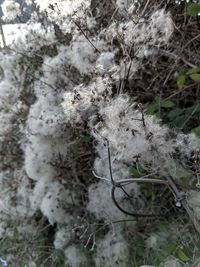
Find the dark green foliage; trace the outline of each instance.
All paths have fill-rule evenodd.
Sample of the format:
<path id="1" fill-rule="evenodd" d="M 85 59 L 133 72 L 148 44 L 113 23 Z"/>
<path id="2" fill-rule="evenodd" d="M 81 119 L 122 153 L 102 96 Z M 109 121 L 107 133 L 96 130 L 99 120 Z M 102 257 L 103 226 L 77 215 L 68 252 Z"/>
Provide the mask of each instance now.
<path id="1" fill-rule="evenodd" d="M 200 3 L 192 3 L 188 5 L 187 11 L 190 16 L 195 17 L 200 13 Z"/>

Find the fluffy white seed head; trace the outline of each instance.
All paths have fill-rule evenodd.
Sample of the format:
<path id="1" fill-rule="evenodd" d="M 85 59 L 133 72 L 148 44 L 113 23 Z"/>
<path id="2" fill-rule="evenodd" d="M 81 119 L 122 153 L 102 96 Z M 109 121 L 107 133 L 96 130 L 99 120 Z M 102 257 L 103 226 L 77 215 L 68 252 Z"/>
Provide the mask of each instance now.
<path id="1" fill-rule="evenodd" d="M 2 5 L 1 5 L 4 16 L 3 15 L 4 20 L 12 20 L 14 19 L 21 14 L 20 5 L 20 4 L 13 0 L 5 0 Z"/>

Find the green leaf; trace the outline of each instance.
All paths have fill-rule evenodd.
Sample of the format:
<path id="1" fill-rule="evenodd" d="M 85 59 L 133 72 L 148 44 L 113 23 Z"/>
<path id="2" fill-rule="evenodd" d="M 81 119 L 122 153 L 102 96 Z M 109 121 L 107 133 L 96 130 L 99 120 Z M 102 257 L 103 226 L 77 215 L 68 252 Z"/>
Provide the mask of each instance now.
<path id="1" fill-rule="evenodd" d="M 135 167 L 130 167 L 129 170 L 129 175 L 135 177 L 136 178 L 140 177 L 140 175 L 138 171 Z"/>
<path id="2" fill-rule="evenodd" d="M 170 231 L 169 230 L 169 225 L 166 223 L 160 223 L 159 226 L 159 231 L 164 232 Z"/>
<path id="3" fill-rule="evenodd" d="M 85 143 L 86 144 L 90 143 L 91 139 L 92 140 L 91 136 L 85 135 L 87 136 L 82 136 L 80 139 L 81 143 Z"/>
<path id="4" fill-rule="evenodd" d="M 162 251 L 168 255 L 165 256 L 172 254 L 173 254 L 173 253 L 176 249 L 177 245 L 173 243 L 168 243 L 170 244 L 167 244 L 162 247 Z"/>
<path id="5" fill-rule="evenodd" d="M 199 138 L 200 138 L 200 124 L 199 126 L 193 129 L 192 130 L 193 133 Z"/>
<path id="6" fill-rule="evenodd" d="M 178 116 L 179 117 L 173 119 L 170 123 L 170 127 L 173 128 L 181 128 L 183 124 L 184 124 L 188 117 L 189 116 L 183 115 L 182 115 Z"/>
<path id="7" fill-rule="evenodd" d="M 196 74 L 192 74 L 191 73 L 190 78 L 195 81 L 200 82 L 200 74 L 194 73 Z"/>
<path id="8" fill-rule="evenodd" d="M 139 178 L 141 175 L 143 171 L 144 170 L 140 167 L 136 168 L 137 167 L 130 167 L 129 170 L 129 175 L 135 178 Z"/>
<path id="9" fill-rule="evenodd" d="M 162 103 L 162 107 L 165 108 L 170 108 L 174 107 L 175 104 L 170 100 L 166 100 Z"/>
<path id="10" fill-rule="evenodd" d="M 187 11 L 189 15 L 194 17 L 198 15 L 200 12 L 200 4 L 196 3 L 192 3 L 188 6 Z"/>
<path id="11" fill-rule="evenodd" d="M 188 116 L 189 115 L 193 114 L 194 117 L 194 115 L 196 116 L 200 116 L 200 103 L 197 103 L 195 104 L 190 107 L 186 109 L 185 108 L 185 112 Z"/>
<path id="12" fill-rule="evenodd" d="M 147 184 L 143 183 L 145 184 L 140 184 L 140 191 L 147 201 L 149 200 L 147 199 L 152 200 L 153 194 L 155 197 L 153 190 L 152 192 L 152 188 L 149 184 L 145 183 Z"/>
<path id="13" fill-rule="evenodd" d="M 187 71 L 186 74 L 187 75 L 195 74 L 200 72 L 200 68 L 196 67 L 198 68 L 192 68 Z"/>
<path id="14" fill-rule="evenodd" d="M 148 105 L 146 109 L 146 113 L 150 115 L 154 115 L 155 114 L 157 109 L 157 105 L 154 103 L 152 103 Z"/>
<path id="15" fill-rule="evenodd" d="M 177 109 L 174 109 L 168 113 L 168 117 L 172 120 L 179 116 L 183 113 L 184 113 L 184 110 L 179 108 L 175 108 Z"/>
<path id="16" fill-rule="evenodd" d="M 179 76 L 177 78 L 177 85 L 180 91 L 183 87 L 184 87 L 185 83 L 186 76 L 184 75 L 186 74 L 179 74 Z"/>
<path id="17" fill-rule="evenodd" d="M 189 261 L 189 257 L 185 254 L 183 250 L 179 249 L 178 252 L 178 257 L 181 261 L 185 262 Z"/>

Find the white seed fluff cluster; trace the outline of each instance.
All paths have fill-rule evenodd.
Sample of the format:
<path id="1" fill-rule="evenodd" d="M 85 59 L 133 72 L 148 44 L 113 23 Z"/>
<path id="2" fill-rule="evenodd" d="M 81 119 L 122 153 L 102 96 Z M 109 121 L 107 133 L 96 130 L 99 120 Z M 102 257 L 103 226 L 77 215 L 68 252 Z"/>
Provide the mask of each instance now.
<path id="1" fill-rule="evenodd" d="M 44 12 L 48 17 L 49 19 L 58 24 L 65 33 L 69 32 L 73 29 L 75 25 L 73 20 L 70 19 L 71 17 L 75 19 L 77 15 L 80 19 L 86 17 L 86 13 L 89 12 L 90 4 L 91 4 L 91 0 L 46 0 L 42 1 L 38 0 L 34 0 L 34 2 L 39 8 L 40 12 Z"/>
<path id="2" fill-rule="evenodd" d="M 46 25 L 39 16 L 38 23 L 30 21 L 25 27 L 23 32 L 16 37 L 14 43 L 6 50 L 0 50 L 0 213 L 3 220 L 0 224 L 0 236 L 14 234 L 14 230 L 10 230 L 6 219 L 11 216 L 25 222 L 18 230 L 30 236 L 31 228 L 35 229 L 35 220 L 39 214 L 45 219 L 55 232 L 54 247 L 58 250 L 62 250 L 65 256 L 65 265 L 73 267 L 85 267 L 91 264 L 96 267 L 129 266 L 130 249 L 123 226 L 113 227 L 115 221 L 129 218 L 114 206 L 112 201 L 108 152 L 104 141 L 109 140 L 113 176 L 114 180 L 129 178 L 129 167 L 135 166 L 137 160 L 147 173 L 163 176 L 172 175 L 176 180 L 184 170 L 178 163 L 177 158 L 185 162 L 200 145 L 193 135 L 176 134 L 172 136 L 168 128 L 151 116 L 145 115 L 142 106 L 132 102 L 129 96 L 123 92 L 125 86 L 121 82 L 127 75 L 127 80 L 131 79 L 137 71 L 143 67 L 142 59 L 151 55 L 151 47 L 166 45 L 169 41 L 173 32 L 173 24 L 170 14 L 161 9 L 156 11 L 147 19 L 137 17 L 135 11 L 139 6 L 141 1 L 117 0 L 114 6 L 120 9 L 120 15 L 110 22 L 107 27 L 103 27 L 92 7 L 93 1 L 71 0 L 34 0 L 41 13 L 47 13 Z M 12 0 L 6 0 L 2 6 L 5 18 L 13 19 L 20 14 L 19 4 Z M 135 43 L 136 56 L 132 59 L 126 54 Z M 86 135 L 94 141 L 84 147 L 81 137 Z M 99 181 L 95 178 L 91 178 L 91 169 L 95 170 L 96 174 L 106 179 Z M 88 167 L 85 161 L 81 162 L 87 153 L 93 161 Z M 131 186 L 137 196 L 140 192 L 139 186 Z M 126 15 L 126 12 L 135 16 L 136 23 Z M 123 200 L 123 192 L 117 194 L 119 201 Z M 29 266 L 36 266 L 35 262 L 31 260 Z M 81 171 L 76 168 L 82 162 Z M 77 221 L 80 217 L 81 224 L 77 226 Z M 102 6 L 97 12 L 104 12 Z M 135 227 L 135 222 L 131 222 L 131 227 Z M 85 175 L 84 168 L 88 168 Z"/>
<path id="3" fill-rule="evenodd" d="M 95 260 L 96 266 L 103 267 L 107 267 L 118 266 L 123 267 L 127 266 L 128 262 L 129 254 L 129 250 L 126 242 L 123 237 L 120 233 L 115 234 L 111 231 L 109 232 L 108 232 L 104 239 L 99 241 L 97 244 L 97 255 Z"/>
<path id="4" fill-rule="evenodd" d="M 159 46 L 165 44 L 167 44 L 172 34 L 174 29 L 173 22 L 169 13 L 166 13 L 164 9 L 162 9 L 155 11 L 148 20 L 140 19 L 137 24 L 133 21 L 124 22 L 119 25 L 119 33 L 124 40 L 125 44 L 128 45 L 134 44 L 136 51 L 137 57 L 142 57 L 146 56 L 147 52 L 151 47 L 155 46 Z"/>
<path id="5" fill-rule="evenodd" d="M 99 113 L 104 120 L 95 125 L 93 133 L 99 142 L 102 143 L 103 139 L 107 139 L 110 143 L 113 160 L 112 158 L 113 163 L 118 162 L 124 162 L 132 164 L 135 158 L 139 160 L 145 169 L 145 162 L 152 165 L 152 172 L 159 173 L 162 175 L 170 174 L 176 178 L 178 177 L 177 169 L 173 163 L 174 161 L 173 154 L 175 154 L 177 148 L 180 153 L 180 157 L 189 156 L 199 145 L 197 138 L 193 135 L 187 135 L 180 134 L 174 138 L 170 136 L 168 128 L 160 125 L 158 120 L 157 122 L 154 117 L 143 115 L 143 111 L 135 107 L 135 104 L 131 104 L 128 95 L 122 95 L 104 104 L 99 111 Z M 103 158 L 105 158 L 104 152 L 100 151 L 103 149 L 101 143 L 97 148 L 99 155 Z"/>
<path id="6" fill-rule="evenodd" d="M 20 4 L 18 3 L 14 0 L 5 0 L 2 5 L 1 5 L 4 16 L 3 17 L 4 20 L 12 20 L 14 19 L 21 14 Z"/>

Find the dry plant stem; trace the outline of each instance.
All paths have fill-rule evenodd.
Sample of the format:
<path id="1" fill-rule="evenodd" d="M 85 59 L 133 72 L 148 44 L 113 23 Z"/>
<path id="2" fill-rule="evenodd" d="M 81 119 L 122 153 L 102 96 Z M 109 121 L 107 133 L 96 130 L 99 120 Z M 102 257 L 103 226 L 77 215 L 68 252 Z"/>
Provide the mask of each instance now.
<path id="1" fill-rule="evenodd" d="M 179 207 L 181 207 L 182 201 L 184 198 L 185 200 L 185 193 L 178 188 L 176 183 L 175 182 L 172 177 L 167 177 L 166 179 L 168 183 L 168 185 L 173 194 L 175 198 L 176 205 Z"/>
<path id="2" fill-rule="evenodd" d="M 0 22 L 0 32 L 2 39 L 3 47 L 6 47 L 6 42 L 4 33 L 3 28 L 1 21 Z"/>
<path id="3" fill-rule="evenodd" d="M 123 92 L 123 91 L 126 85 L 130 74 L 130 70 L 132 65 L 132 58 L 131 61 L 130 61 L 127 73 L 126 75 L 126 62 L 125 65 L 125 73 L 124 78 L 122 82 L 119 87 L 118 94 L 124 93 Z"/>
<path id="4" fill-rule="evenodd" d="M 114 12 L 113 13 L 113 14 L 110 19 L 108 23 L 108 25 L 110 25 L 113 19 L 117 13 L 119 9 L 120 8 L 116 8 Z"/>
<path id="5" fill-rule="evenodd" d="M 73 21 L 77 27 L 81 32 L 83 35 L 94 49 L 95 49 L 96 52 L 101 53 L 90 40 L 83 30 L 79 24 L 80 23 L 78 23 L 75 21 Z"/>
<path id="6" fill-rule="evenodd" d="M 115 194 L 115 189 L 118 187 L 122 187 L 120 186 L 113 186 L 111 193 L 112 199 L 117 208 L 125 214 L 135 217 L 159 217 L 162 215 L 158 214 L 144 214 L 132 213 L 125 210 L 120 206 L 116 199 Z"/>
<path id="7" fill-rule="evenodd" d="M 126 195 L 129 197 L 129 195 L 123 187 L 123 186 L 128 185 L 135 182 L 136 183 L 142 183 L 159 184 L 163 184 L 167 186 L 172 193 L 175 199 L 176 206 L 179 207 L 183 206 L 197 229 L 199 228 L 195 225 L 198 225 L 192 212 L 192 211 L 187 204 L 186 200 L 186 196 L 185 192 L 180 189 L 181 187 L 174 181 L 172 177 L 168 177 L 164 180 L 159 179 L 139 178 L 133 178 L 123 179 L 116 181 L 114 180 L 112 172 L 111 157 L 109 141 L 108 140 L 104 138 L 106 142 L 107 146 L 108 154 L 109 167 L 110 177 L 112 185 L 111 196 L 114 203 L 119 210 L 128 215 L 136 217 L 158 217 L 162 215 L 158 214 L 144 214 L 134 213 L 124 210 L 117 201 L 115 194 L 115 192 L 116 188 L 120 188 L 124 193 Z M 142 119 L 144 130 L 146 126 L 145 123 L 143 110 L 141 104 L 139 104 L 139 107 L 142 113 Z M 96 177 L 100 179 L 107 180 L 108 182 L 108 179 L 98 176 L 97 176 L 94 171 L 93 173 Z"/>
<path id="8" fill-rule="evenodd" d="M 123 188 L 123 186 L 128 185 L 132 183 L 139 183 L 158 184 L 162 184 L 166 185 L 173 194 L 175 199 L 176 205 L 179 206 L 183 206 L 186 211 L 191 219 L 195 227 L 200 234 L 200 227 L 199 227 L 196 219 L 193 212 L 192 211 L 189 207 L 186 201 L 186 197 L 185 192 L 178 188 L 182 186 L 176 183 L 175 182 L 172 177 L 167 177 L 166 180 L 157 179 L 143 178 L 135 178 L 121 179 L 117 181 L 114 181 L 112 176 L 110 177 L 112 177 L 111 181 L 113 185 L 112 192 L 111 190 L 112 199 L 114 203 L 117 207 L 120 210 L 124 213 L 135 217 L 154 217 L 161 216 L 158 214 L 145 214 L 131 213 L 124 210 L 118 203 L 115 196 L 115 190 L 117 187 L 122 189 L 125 194 L 128 195 L 128 194 Z M 93 173 L 97 178 L 109 181 L 108 179 L 98 176 L 97 176 L 94 171 Z M 111 176 L 112 174 L 112 169 L 110 168 Z M 186 189 L 195 189 L 190 187 Z M 110 154 L 110 148 L 109 150 L 109 156 Z M 197 187 L 196 190 L 198 191 Z"/>
<path id="9" fill-rule="evenodd" d="M 113 178 L 112 171 L 111 161 L 111 157 L 110 150 L 109 142 L 106 138 L 108 153 L 109 167 L 110 176 L 112 184 L 115 185 L 116 183 Z"/>
<path id="10" fill-rule="evenodd" d="M 192 85 L 187 86 L 184 88 L 172 94 L 168 97 L 164 99 L 164 101 L 170 99 L 179 94 L 186 90 L 195 86 L 195 84 L 190 84 Z"/>
<path id="11" fill-rule="evenodd" d="M 189 216 L 195 227 L 199 234 L 200 232 L 200 226 L 193 211 L 188 205 L 186 198 L 186 196 L 184 192 L 178 188 L 172 177 L 168 177 L 165 179 L 167 179 L 170 189 L 174 195 L 175 197 L 176 205 L 179 206 L 179 203 L 185 209 Z"/>
<path id="12" fill-rule="evenodd" d="M 184 46 L 182 50 L 184 51 L 185 48 L 191 43 L 195 40 L 200 38 L 200 34 L 199 34 L 187 42 L 185 46 Z"/>
<path id="13" fill-rule="evenodd" d="M 122 179 L 117 181 L 116 183 L 122 185 L 126 185 L 134 182 L 138 183 L 142 182 L 140 183 L 147 183 L 162 184 L 168 185 L 168 182 L 164 180 L 158 179 L 141 178 L 129 178 L 127 179 Z"/>
<path id="14" fill-rule="evenodd" d="M 115 196 L 115 192 L 116 188 L 120 188 L 127 196 L 128 194 L 125 190 L 122 185 L 119 181 L 115 181 L 113 178 L 112 171 L 111 161 L 111 157 L 110 150 L 109 141 L 106 139 L 107 146 L 108 152 L 109 168 L 111 181 L 113 186 L 111 192 L 112 199 L 114 203 L 117 207 L 120 210 L 124 213 L 128 215 L 130 215 L 136 217 L 156 217 L 160 215 L 158 214 L 145 214 L 131 213 L 126 211 L 122 208 L 121 207 L 118 203 Z M 143 125 L 145 128 L 145 124 L 143 120 Z"/>
<path id="15" fill-rule="evenodd" d="M 145 16 L 144 15 L 148 6 L 150 2 L 150 0 L 147 0 L 147 1 L 141 14 L 141 16 Z"/>
<path id="16" fill-rule="evenodd" d="M 192 209 L 188 206 L 187 201 L 186 199 L 185 199 L 181 201 L 182 206 L 183 206 L 190 218 L 195 228 L 200 235 L 200 225 Z"/>
<path id="17" fill-rule="evenodd" d="M 154 48 L 156 52 L 156 53 L 172 58 L 176 60 L 181 60 L 187 65 L 192 68 L 197 68 L 197 66 L 190 62 L 185 59 L 184 58 L 184 57 L 173 53 L 165 50 L 163 49 L 158 48 Z"/>
<path id="18" fill-rule="evenodd" d="M 176 64 L 174 64 L 170 70 L 167 76 L 164 81 L 163 86 L 165 86 L 172 74 L 176 66 Z"/>
<path id="19" fill-rule="evenodd" d="M 186 124 L 190 119 L 196 111 L 198 107 L 197 105 L 195 108 L 184 122 L 180 128 L 180 130 L 183 129 Z"/>
<path id="20" fill-rule="evenodd" d="M 112 189 L 112 197 L 113 201 L 119 210 L 120 210 L 126 214 L 129 215 L 136 217 L 154 217 L 161 216 L 158 214 L 145 214 L 131 213 L 123 209 L 116 200 L 115 195 L 115 191 L 116 187 L 120 187 L 120 188 L 124 185 L 130 184 L 134 182 L 139 183 L 148 183 L 159 184 L 163 184 L 167 185 L 170 190 L 173 194 L 175 199 L 176 205 L 176 206 L 180 207 L 183 206 L 183 207 L 188 214 L 195 227 L 199 234 L 200 232 L 200 227 L 195 215 L 192 209 L 188 206 L 186 198 L 186 194 L 180 189 L 178 187 L 172 177 L 167 177 L 166 180 L 154 179 L 142 178 L 136 179 L 138 178 L 132 178 L 119 180 Z"/>
<path id="21" fill-rule="evenodd" d="M 138 106 L 141 112 L 142 117 L 141 122 L 142 120 L 143 127 L 146 133 L 146 127 L 145 120 L 144 111 L 141 103 L 139 103 Z"/>

